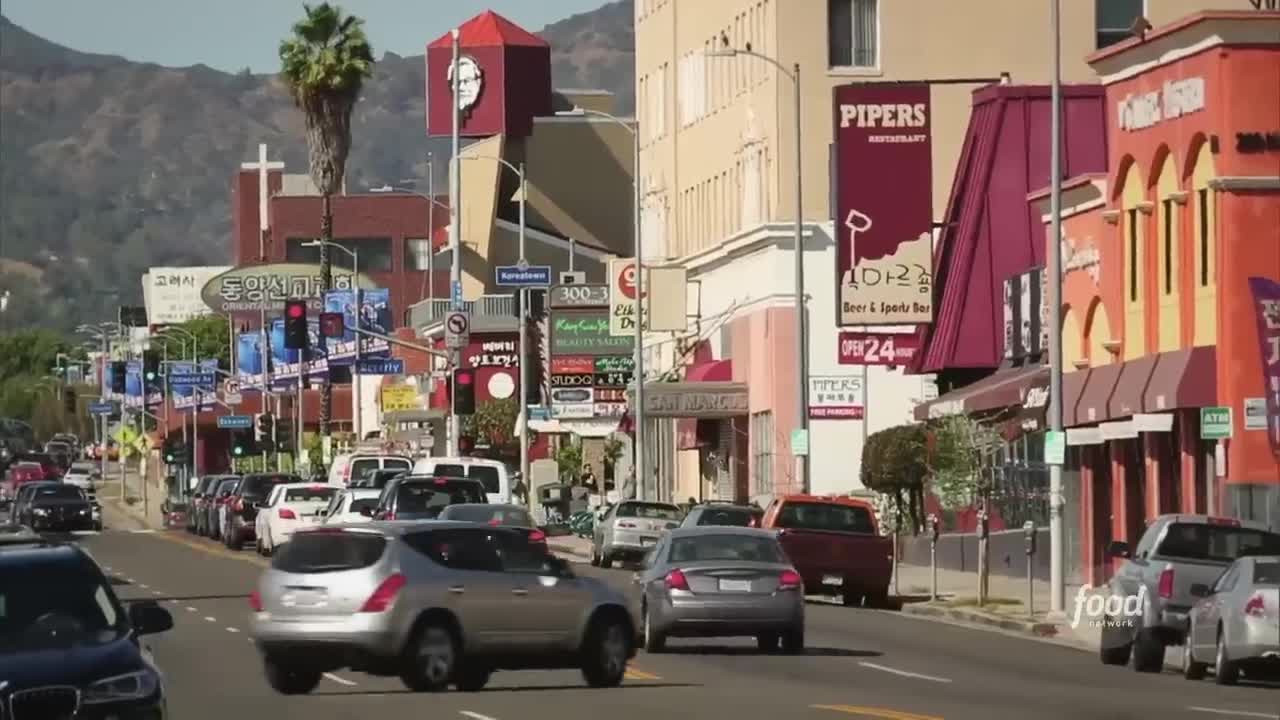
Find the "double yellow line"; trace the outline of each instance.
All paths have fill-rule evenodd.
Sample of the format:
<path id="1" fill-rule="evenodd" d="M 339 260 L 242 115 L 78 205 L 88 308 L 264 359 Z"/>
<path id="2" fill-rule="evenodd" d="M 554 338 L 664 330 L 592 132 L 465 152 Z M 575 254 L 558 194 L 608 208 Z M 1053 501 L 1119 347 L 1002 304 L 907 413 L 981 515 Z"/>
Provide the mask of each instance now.
<path id="1" fill-rule="evenodd" d="M 852 715 L 889 720 L 944 720 L 940 717 L 924 715 L 891 709 L 844 705 L 811 705 L 811 709 L 827 710 Z"/>

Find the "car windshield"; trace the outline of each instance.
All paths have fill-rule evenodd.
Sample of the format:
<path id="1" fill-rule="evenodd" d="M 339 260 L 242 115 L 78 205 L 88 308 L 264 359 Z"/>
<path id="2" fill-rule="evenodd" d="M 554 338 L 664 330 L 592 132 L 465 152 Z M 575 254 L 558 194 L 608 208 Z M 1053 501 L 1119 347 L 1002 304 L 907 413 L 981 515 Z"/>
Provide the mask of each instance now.
<path id="1" fill-rule="evenodd" d="M 1160 556 L 1229 563 L 1244 555 L 1280 555 L 1280 534 L 1273 533 L 1257 529 L 1199 523 L 1173 523 L 1168 528 L 1155 554 Z"/>
<path id="2" fill-rule="evenodd" d="M 404 513 L 408 514 L 421 513 L 432 515 L 438 514 L 443 508 L 453 504 L 484 503 L 486 499 L 476 484 L 468 481 L 438 480 L 437 481 L 402 484 L 398 489 L 396 510 L 397 514 Z"/>
<path id="3" fill-rule="evenodd" d="M 237 479 L 235 480 L 225 480 L 220 484 L 218 485 L 217 492 L 219 494 L 232 491 L 240 481 Z"/>
<path id="4" fill-rule="evenodd" d="M 296 533 L 290 541 L 282 545 L 272 558 L 272 567 L 283 572 L 294 573 L 312 573 L 335 572 L 364 568 L 373 565 L 382 555 L 387 542 L 382 536 L 368 533 L 322 531 Z"/>
<path id="5" fill-rule="evenodd" d="M 434 465 L 433 474 L 440 476 L 463 478 L 467 476 L 465 466 L 460 464 L 442 464 Z"/>
<path id="6" fill-rule="evenodd" d="M 51 454 L 66 453 L 72 452 L 70 446 L 65 443 L 59 442 L 51 442 L 46 445 L 46 451 Z"/>
<path id="7" fill-rule="evenodd" d="M 79 474 L 92 474 L 96 468 L 96 465 L 85 463 L 76 463 L 71 466 L 70 471 Z"/>
<path id="8" fill-rule="evenodd" d="M 874 532 L 874 526 L 870 512 L 865 507 L 827 503 L 786 502 L 779 514 L 775 525 L 780 528 L 803 530 L 816 530 L 870 534 Z"/>
<path id="9" fill-rule="evenodd" d="M 471 465 L 468 477 L 479 482 L 483 485 L 485 492 L 491 494 L 496 494 L 500 492 L 500 475 L 499 470 L 495 467 L 484 465 Z"/>
<path id="10" fill-rule="evenodd" d="M 751 526 L 756 516 L 751 510 L 744 508 L 712 508 L 703 510 L 698 517 L 697 524 L 701 526 L 705 525 L 712 526 L 737 526 L 744 527 Z"/>
<path id="11" fill-rule="evenodd" d="M 656 503 L 626 503 L 618 507 L 617 517 L 631 517 L 674 521 L 681 519 L 681 511 L 676 506 Z"/>
<path id="12" fill-rule="evenodd" d="M 124 613 L 100 571 L 84 558 L 14 568 L 23 578 L 22 582 L 0 583 L 0 647 L 9 652 L 39 648 L 62 647 L 79 643 L 100 643 L 114 640 L 127 630 Z"/>
<path id="13" fill-rule="evenodd" d="M 74 500 L 78 499 L 83 500 L 84 496 L 81 490 L 77 487 L 73 485 L 67 485 L 57 484 L 39 488 L 34 492 L 33 501 L 45 499 L 62 500 Z"/>
<path id="14" fill-rule="evenodd" d="M 531 528 L 535 527 L 533 520 L 527 511 L 517 507 L 476 504 L 450 506 L 442 515 L 442 519 L 465 521 L 526 528 Z"/>
<path id="15" fill-rule="evenodd" d="M 328 502 L 336 492 L 337 488 L 322 486 L 314 486 L 302 488 L 290 488 L 285 491 L 284 502 Z"/>
<path id="16" fill-rule="evenodd" d="M 1280 561 L 1257 561 L 1254 566 L 1253 581 L 1253 585 L 1280 585 Z"/>
<path id="17" fill-rule="evenodd" d="M 751 535 L 727 534 L 708 534 L 672 539 L 670 553 L 670 561 L 674 563 L 712 561 L 781 563 L 785 562 L 785 556 L 774 538 Z"/>

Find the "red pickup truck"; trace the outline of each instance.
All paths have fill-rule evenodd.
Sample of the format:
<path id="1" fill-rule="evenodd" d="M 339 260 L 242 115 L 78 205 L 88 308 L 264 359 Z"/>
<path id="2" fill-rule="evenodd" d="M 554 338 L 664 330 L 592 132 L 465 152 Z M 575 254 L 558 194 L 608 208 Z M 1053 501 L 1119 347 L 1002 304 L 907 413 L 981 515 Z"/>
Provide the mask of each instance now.
<path id="1" fill-rule="evenodd" d="M 862 605 L 864 600 L 869 607 L 883 607 L 887 605 L 892 569 L 892 541 L 879 534 L 874 511 L 869 502 L 838 496 L 788 495 L 774 500 L 765 511 L 761 527 L 776 531 L 781 545 L 803 579 L 806 594 L 839 595 L 846 606 Z"/>

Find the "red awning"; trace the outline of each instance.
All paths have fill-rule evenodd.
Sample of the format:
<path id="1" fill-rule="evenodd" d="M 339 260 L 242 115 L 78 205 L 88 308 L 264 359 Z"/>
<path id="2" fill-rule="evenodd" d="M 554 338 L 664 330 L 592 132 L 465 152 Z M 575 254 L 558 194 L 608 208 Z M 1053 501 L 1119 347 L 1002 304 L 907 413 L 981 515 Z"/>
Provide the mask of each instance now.
<path id="1" fill-rule="evenodd" d="M 975 382 L 942 395 L 932 401 L 918 405 L 914 411 L 915 418 L 920 421 L 952 414 L 980 413 L 1021 404 L 1024 390 L 1048 372 L 1042 365 L 1020 368 L 1006 368 Z"/>
<path id="2" fill-rule="evenodd" d="M 712 360 L 692 365 L 686 372 L 685 382 L 732 382 L 732 362 L 729 358 L 722 360 Z"/>

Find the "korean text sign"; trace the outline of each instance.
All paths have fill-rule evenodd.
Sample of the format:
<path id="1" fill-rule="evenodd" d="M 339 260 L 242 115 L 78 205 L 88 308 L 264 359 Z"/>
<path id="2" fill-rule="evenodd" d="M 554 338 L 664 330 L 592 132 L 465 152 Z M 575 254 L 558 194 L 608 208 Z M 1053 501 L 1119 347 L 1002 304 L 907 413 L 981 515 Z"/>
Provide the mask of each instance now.
<path id="1" fill-rule="evenodd" d="M 1267 433 L 1275 456 L 1280 459 L 1280 283 L 1270 279 L 1259 277 L 1251 277 L 1248 282 L 1254 299 L 1262 365 L 1267 421 Z"/>
<path id="2" fill-rule="evenodd" d="M 834 88 L 834 109 L 837 175 L 837 240 L 838 324 L 842 326 L 929 323 L 932 319 L 932 172 L 930 87 L 926 84 L 854 84 Z"/>

